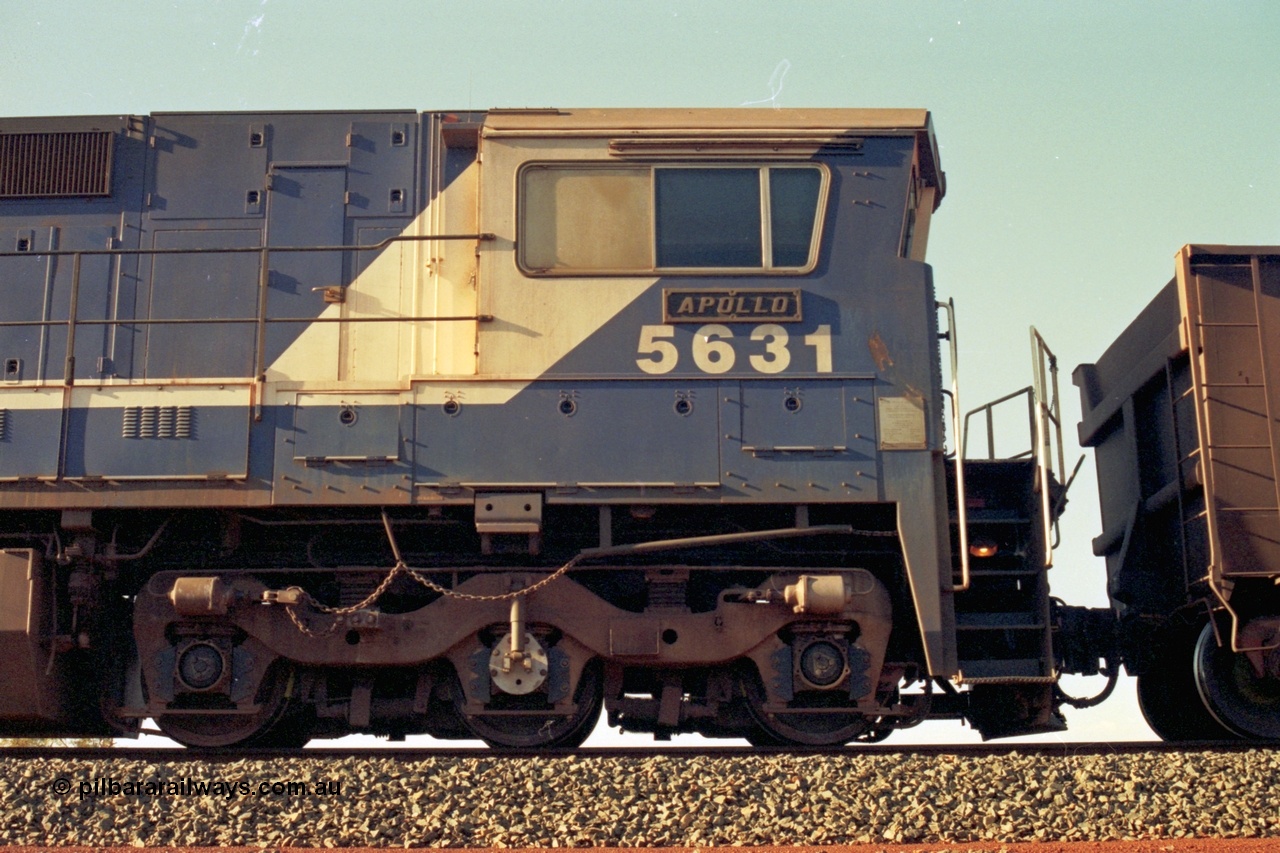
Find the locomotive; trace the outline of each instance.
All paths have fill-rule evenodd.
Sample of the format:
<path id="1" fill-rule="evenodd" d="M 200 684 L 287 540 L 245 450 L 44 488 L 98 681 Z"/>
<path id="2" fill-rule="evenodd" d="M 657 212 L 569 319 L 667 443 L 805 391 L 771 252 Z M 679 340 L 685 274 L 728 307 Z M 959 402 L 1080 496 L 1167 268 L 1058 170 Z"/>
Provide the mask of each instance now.
<path id="1" fill-rule="evenodd" d="M 134 736 L 148 718 L 175 741 L 195 747 L 290 746 L 355 732 L 483 740 L 496 748 L 576 747 L 601 717 L 625 731 L 745 738 L 755 744 L 824 746 L 879 739 L 929 718 L 965 719 L 987 738 L 1062 729 L 1060 674 L 1138 672 L 1147 716 L 1164 737 L 1273 736 L 1277 572 L 1214 564 L 1223 525 L 1197 521 L 1210 485 L 1189 470 L 1234 471 L 1238 461 L 1215 449 L 1217 469 L 1183 455 L 1154 495 L 1147 469 L 1103 486 L 1113 610 L 1067 607 L 1048 593 L 1056 522 L 1066 503 L 1056 358 L 1033 333 L 1033 384 L 998 403 L 1027 408 L 1027 452 L 1009 455 L 967 453 L 958 399 L 955 312 L 936 297 L 925 253 L 931 217 L 946 191 L 931 120 L 924 110 L 526 110 L 170 114 L 0 119 L 0 683 L 0 733 Z M 1078 374 L 1100 468 L 1135 450 L 1131 409 L 1151 378 L 1128 370 L 1146 331 Z M 1177 333 L 1146 360 L 1173 376 L 1193 373 Z M 1206 428 L 1179 396 L 1174 419 L 1184 455 Z M 1163 524 L 1184 531 L 1181 576 L 1152 557 L 1171 543 Z M 1150 327 L 1182 320 L 1163 293 Z M 1234 515 L 1253 530 L 1251 543 L 1267 546 L 1266 519 Z M 1177 660 L 1153 653 L 1175 636 Z M 1174 708 L 1195 707 L 1190 729 Z"/>

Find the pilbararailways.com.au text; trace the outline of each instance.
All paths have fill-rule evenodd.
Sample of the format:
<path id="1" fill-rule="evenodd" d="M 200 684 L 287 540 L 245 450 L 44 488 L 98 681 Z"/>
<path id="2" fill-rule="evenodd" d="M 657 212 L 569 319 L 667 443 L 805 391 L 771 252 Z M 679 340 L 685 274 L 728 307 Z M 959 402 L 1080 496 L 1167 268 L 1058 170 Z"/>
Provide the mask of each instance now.
<path id="1" fill-rule="evenodd" d="M 125 779 L 98 777 L 74 781 L 66 777 L 58 777 L 49 786 L 56 796 L 77 792 L 80 799 L 111 797 L 212 797 L 230 800 L 243 797 L 336 797 L 344 794 L 342 780 L 328 778 L 309 781 L 224 779 L 200 779 L 188 777 L 177 778 Z"/>

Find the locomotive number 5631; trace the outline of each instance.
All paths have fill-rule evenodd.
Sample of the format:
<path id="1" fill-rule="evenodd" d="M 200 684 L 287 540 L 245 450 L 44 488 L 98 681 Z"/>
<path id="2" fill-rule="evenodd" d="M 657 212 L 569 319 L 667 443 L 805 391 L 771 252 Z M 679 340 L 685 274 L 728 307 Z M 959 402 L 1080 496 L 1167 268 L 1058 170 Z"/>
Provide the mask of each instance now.
<path id="1" fill-rule="evenodd" d="M 697 369 L 703 373 L 720 374 L 730 371 L 738 361 L 740 349 L 744 351 L 750 367 L 757 372 L 768 374 L 781 373 L 792 364 L 792 353 L 790 336 L 786 328 L 777 324 L 756 325 L 749 335 L 747 344 L 735 343 L 735 334 L 727 325 L 709 324 L 700 327 L 693 333 L 690 354 Z M 672 324 L 642 325 L 639 336 L 637 366 L 647 374 L 664 374 L 676 369 L 682 355 L 674 340 L 675 328 Z M 818 373 L 832 373 L 831 326 L 824 324 L 803 337 L 803 345 L 812 348 L 816 364 L 813 369 Z"/>

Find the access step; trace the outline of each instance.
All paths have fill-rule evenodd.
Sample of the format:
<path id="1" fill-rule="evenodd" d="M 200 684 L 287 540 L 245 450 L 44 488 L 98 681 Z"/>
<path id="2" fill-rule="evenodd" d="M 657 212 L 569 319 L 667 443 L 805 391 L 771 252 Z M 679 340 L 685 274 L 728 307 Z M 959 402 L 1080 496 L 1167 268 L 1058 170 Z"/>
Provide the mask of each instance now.
<path id="1" fill-rule="evenodd" d="M 1044 630 L 1046 626 L 1041 615 L 1034 612 L 1007 612 L 956 613 L 957 630 Z"/>
<path id="2" fill-rule="evenodd" d="M 1008 660 L 979 660 L 961 661 L 959 665 L 961 681 L 990 680 L 1018 680 L 1032 678 L 1046 678 L 1052 674 L 1045 670 L 1044 662 L 1037 659 L 1010 659 Z"/>

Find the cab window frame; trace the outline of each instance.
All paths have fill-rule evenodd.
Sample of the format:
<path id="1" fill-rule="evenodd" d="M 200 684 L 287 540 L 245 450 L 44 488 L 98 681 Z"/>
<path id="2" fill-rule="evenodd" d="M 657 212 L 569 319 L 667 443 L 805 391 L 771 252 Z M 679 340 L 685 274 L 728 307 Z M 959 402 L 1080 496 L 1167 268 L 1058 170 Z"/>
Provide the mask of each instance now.
<path id="1" fill-rule="evenodd" d="M 832 177 L 830 167 L 822 161 L 764 161 L 753 159 L 741 161 L 690 161 L 622 162 L 594 160 L 586 161 L 532 161 L 522 164 L 515 174 L 516 187 L 515 256 L 517 267 L 526 276 L 536 278 L 636 277 L 662 275 L 699 276 L 710 277 L 732 275 L 772 276 L 801 276 L 811 274 L 818 264 L 827 216 Z M 629 267 L 608 266 L 592 267 L 584 266 L 540 267 L 528 264 L 525 252 L 529 245 L 526 229 L 529 220 L 529 175 L 535 171 L 644 173 L 648 185 L 646 235 L 648 242 L 648 265 Z M 658 264 L 659 241 L 658 182 L 659 170 L 750 170 L 756 173 L 759 192 L 758 220 L 761 255 L 761 265 L 690 266 Z M 784 170 L 815 171 L 819 177 L 807 256 L 800 266 L 781 266 L 774 263 L 772 173 Z"/>

